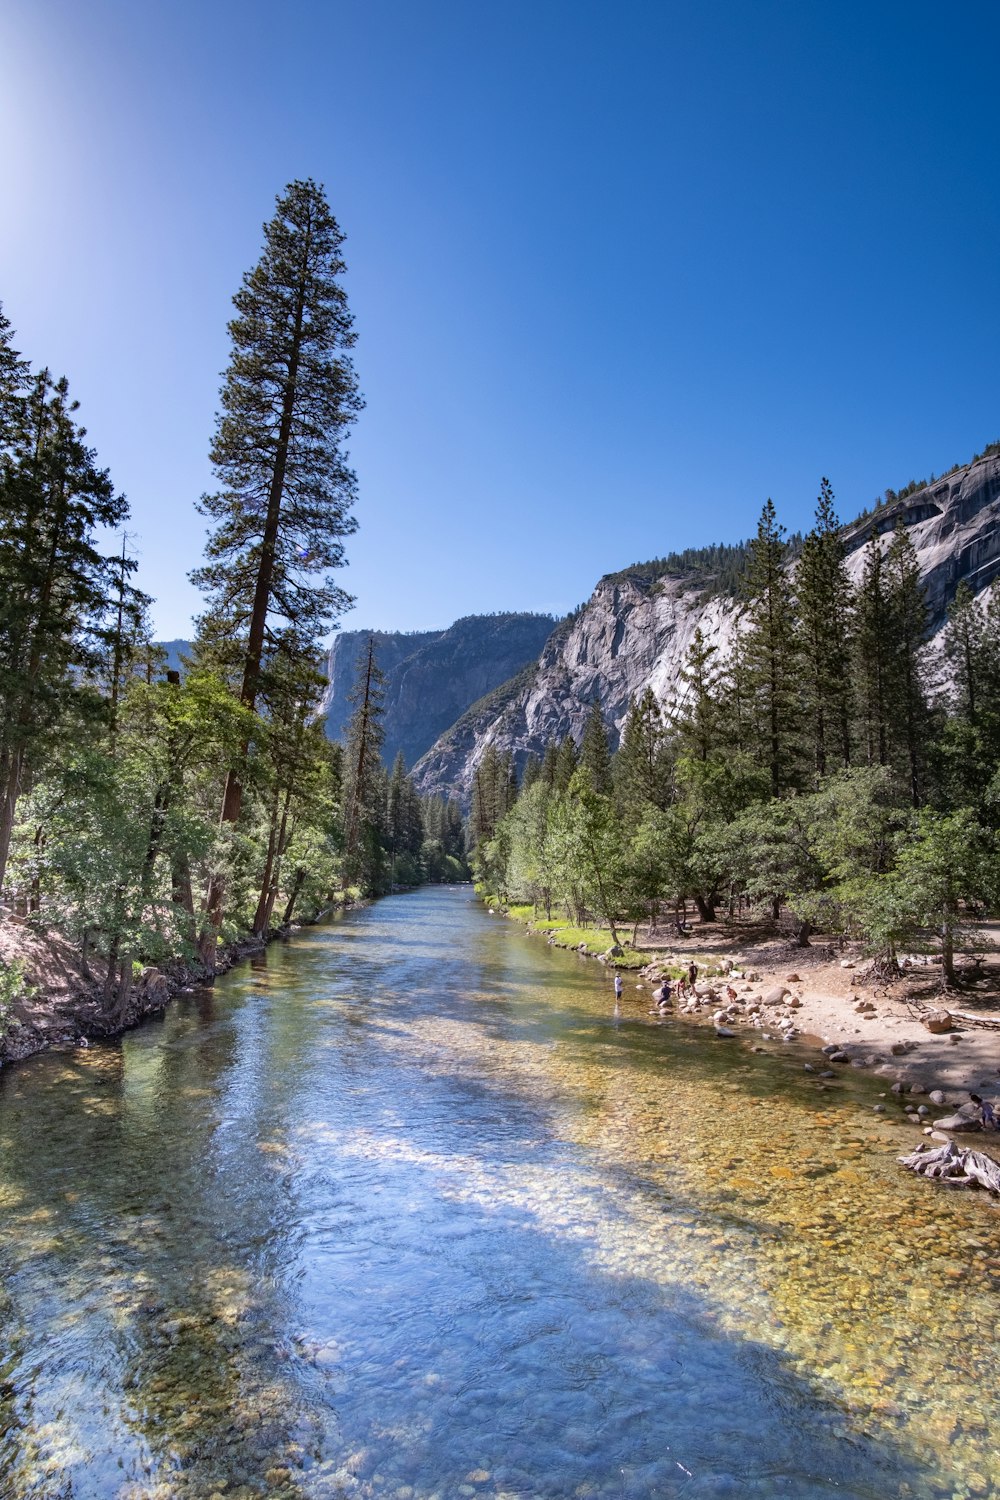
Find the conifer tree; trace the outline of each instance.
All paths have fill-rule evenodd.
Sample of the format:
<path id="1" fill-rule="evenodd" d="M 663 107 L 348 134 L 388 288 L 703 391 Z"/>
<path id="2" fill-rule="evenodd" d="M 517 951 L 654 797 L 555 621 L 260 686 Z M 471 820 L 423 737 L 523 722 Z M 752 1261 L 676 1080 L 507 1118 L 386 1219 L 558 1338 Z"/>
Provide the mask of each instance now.
<path id="1" fill-rule="evenodd" d="M 855 658 L 857 693 L 865 756 L 868 765 L 889 765 L 890 690 L 892 645 L 890 637 L 890 611 L 887 580 L 885 574 L 885 557 L 880 538 L 876 535 L 869 544 L 857 601 L 857 618 L 855 644 Z"/>
<path id="2" fill-rule="evenodd" d="M 622 734 L 621 742 L 613 763 L 615 789 L 619 804 L 629 824 L 638 824 L 649 806 L 665 811 L 671 800 L 670 765 L 666 750 L 666 728 L 660 706 L 651 688 L 647 687 L 641 699 L 630 704 Z"/>
<path id="3" fill-rule="evenodd" d="M 559 792 L 566 792 L 579 763 L 579 755 L 576 744 L 571 735 L 567 734 L 560 743 L 556 754 L 554 772 L 554 791 Z"/>
<path id="4" fill-rule="evenodd" d="M 755 733 L 757 757 L 768 770 L 772 795 L 777 797 L 796 784 L 798 765 L 798 701 L 799 669 L 796 610 L 791 582 L 784 564 L 787 552 L 783 527 L 778 524 L 773 502 L 769 499 L 764 506 L 755 539 L 751 543 L 746 583 L 748 628 L 744 640 L 746 674 Z"/>
<path id="5" fill-rule="evenodd" d="M 930 718 L 921 651 L 927 627 L 927 608 L 915 548 L 907 530 L 900 517 L 886 556 L 886 571 L 889 579 L 891 636 L 893 648 L 892 667 L 893 708 L 897 740 L 904 763 L 910 798 L 915 808 L 925 800 L 925 768 Z"/>
<path id="6" fill-rule="evenodd" d="M 367 649 L 359 664 L 358 677 L 351 694 L 354 710 L 349 726 L 345 761 L 343 886 L 360 881 L 369 891 L 377 886 L 377 882 L 385 799 L 383 795 L 385 775 L 380 756 L 384 739 L 383 718 L 384 678 L 375 658 L 374 638 L 370 635 Z"/>
<path id="7" fill-rule="evenodd" d="M 595 696 L 592 702 L 580 747 L 579 765 L 588 769 L 592 790 L 599 795 L 610 795 L 613 789 L 611 758 L 599 699 Z"/>
<path id="8" fill-rule="evenodd" d="M 719 673 L 715 665 L 717 647 L 707 644 L 700 628 L 696 628 L 680 676 L 683 686 L 673 718 L 682 751 L 704 763 L 719 748 L 722 737 L 722 716 L 719 701 Z"/>
<path id="9" fill-rule="evenodd" d="M 221 408 L 210 456 L 223 488 L 202 500 L 202 510 L 215 524 L 206 547 L 206 564 L 191 577 L 207 591 L 208 605 L 200 627 L 207 641 L 234 642 L 241 658 L 238 668 L 240 702 L 254 711 L 268 652 L 287 631 L 314 650 L 318 636 L 350 601 L 329 574 L 343 562 L 343 537 L 356 529 L 350 513 L 356 482 L 343 454 L 343 435 L 362 405 L 349 352 L 356 339 L 341 278 L 343 236 L 320 187 L 310 180 L 292 182 L 277 201 L 276 214 L 266 226 L 263 254 L 234 297 L 235 316 L 228 326 L 234 349 L 221 394 Z M 225 879 L 219 871 L 208 891 L 204 957 L 212 957 L 224 907 Z M 222 810 L 223 824 L 239 820 L 245 766 L 236 764 L 227 777 Z"/>
<path id="10" fill-rule="evenodd" d="M 850 642 L 852 594 L 831 484 L 823 477 L 817 505 L 815 526 L 803 542 L 796 573 L 802 664 L 803 706 L 815 774 L 822 778 L 834 764 L 849 765 L 851 756 Z"/>
<path id="11" fill-rule="evenodd" d="M 550 738 L 546 745 L 540 771 L 540 778 L 548 793 L 553 792 L 556 788 L 559 747 L 554 738 Z"/>
<path id="12" fill-rule="evenodd" d="M 125 499 L 116 494 L 106 471 L 100 470 L 76 419 L 66 380 L 54 381 L 47 369 L 35 376 L 24 400 L 14 408 L 14 424 L 0 479 L 0 852 L 0 885 L 4 879 L 17 801 L 33 769 L 73 715 L 100 715 L 104 707 L 86 681 L 98 663 L 96 634 L 107 613 L 116 564 L 97 549 L 98 531 L 119 526 L 128 514 Z"/>

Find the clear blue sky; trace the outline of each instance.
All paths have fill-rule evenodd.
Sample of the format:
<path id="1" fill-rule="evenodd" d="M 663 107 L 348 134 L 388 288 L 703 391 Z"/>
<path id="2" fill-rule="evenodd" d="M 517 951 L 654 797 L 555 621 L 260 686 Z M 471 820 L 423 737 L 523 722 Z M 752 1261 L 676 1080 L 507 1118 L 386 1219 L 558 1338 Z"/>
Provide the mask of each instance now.
<path id="1" fill-rule="evenodd" d="M 809 524 L 821 474 L 829 474 L 845 519 L 883 490 L 963 460 L 1000 434 L 1000 107 L 1000 8 L 995 4 L 809 0 L 481 0 L 328 0 L 324 3 L 0 0 L 0 297 L 28 357 L 68 375 L 96 448 L 130 502 L 159 635 L 186 634 L 198 601 L 185 576 L 199 562 L 205 527 L 193 504 L 213 482 L 207 461 L 232 293 L 256 258 L 275 195 L 294 176 L 321 180 L 347 238 L 348 292 L 360 335 L 355 358 L 368 404 L 350 443 L 361 492 L 343 582 L 359 600 L 345 627 L 432 628 L 466 613 L 512 608 L 565 611 L 587 596 L 601 573 L 675 548 L 750 534 L 768 494 L 789 530 Z"/>

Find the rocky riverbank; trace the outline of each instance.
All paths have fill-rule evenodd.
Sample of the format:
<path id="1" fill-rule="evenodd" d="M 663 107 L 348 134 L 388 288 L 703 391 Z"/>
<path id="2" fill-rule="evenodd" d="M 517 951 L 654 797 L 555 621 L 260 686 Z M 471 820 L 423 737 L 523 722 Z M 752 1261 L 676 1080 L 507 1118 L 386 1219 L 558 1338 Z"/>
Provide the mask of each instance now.
<path id="1" fill-rule="evenodd" d="M 105 1001 L 103 966 L 92 957 L 85 972 L 78 947 L 57 932 L 39 932 L 8 914 L 0 922 L 0 963 L 9 971 L 14 964 L 24 973 L 21 991 L 8 1002 L 7 1014 L 0 1017 L 0 1064 L 20 1061 L 47 1049 L 89 1045 L 91 1041 L 110 1038 L 163 1011 L 174 997 L 208 983 L 244 959 L 262 951 L 269 940 L 249 936 L 221 947 L 214 971 L 193 960 L 180 957 L 140 970 L 130 991 L 124 1018 L 117 1014 L 115 1001 Z M 274 932 L 271 938 L 288 935 L 284 932 Z"/>
<path id="2" fill-rule="evenodd" d="M 919 954 L 903 957 L 901 977 L 889 984 L 872 979 L 860 948 L 817 938 L 805 949 L 757 928 L 692 923 L 690 933 L 668 940 L 655 931 L 638 933 L 638 946 L 648 962 L 636 969 L 637 953 L 565 942 L 541 920 L 526 925 L 547 940 L 622 970 L 624 1004 L 644 1014 L 650 1010 L 653 990 L 665 975 L 676 979 L 693 961 L 699 970 L 694 995 L 673 999 L 669 1014 L 679 1021 L 707 1024 L 762 1045 L 796 1042 L 815 1056 L 804 1067 L 834 1075 L 846 1068 L 867 1069 L 886 1081 L 886 1091 L 927 1112 L 918 1119 L 941 1116 L 945 1111 L 930 1096 L 940 1094 L 949 1111 L 968 1104 L 972 1091 L 992 1101 L 1000 1092 L 1000 955 L 988 954 L 966 968 L 960 991 L 944 992 L 938 964 Z"/>
<path id="3" fill-rule="evenodd" d="M 981 964 L 963 993 L 942 991 L 937 966 L 915 955 L 905 960 L 902 976 L 891 984 L 871 982 L 863 956 L 823 947 L 792 951 L 782 942 L 760 945 L 750 953 L 711 952 L 706 941 L 692 940 L 683 949 L 650 962 L 635 979 L 634 998 L 644 1010 L 661 979 L 694 962 L 700 972 L 693 991 L 673 998 L 670 1013 L 674 1018 L 711 1024 L 722 1037 L 757 1033 L 756 1045 L 797 1043 L 817 1055 L 802 1066 L 829 1079 L 849 1068 L 869 1070 L 886 1082 L 886 1097 L 893 1096 L 921 1127 L 931 1130 L 945 1118 L 955 1121 L 951 1128 L 965 1130 L 978 1111 L 969 1098 L 974 1092 L 992 1102 L 1000 1092 L 1000 1011 L 994 994 L 976 994 L 977 981 L 991 991 L 997 976 Z M 955 1119 L 964 1110 L 965 1124 Z"/>

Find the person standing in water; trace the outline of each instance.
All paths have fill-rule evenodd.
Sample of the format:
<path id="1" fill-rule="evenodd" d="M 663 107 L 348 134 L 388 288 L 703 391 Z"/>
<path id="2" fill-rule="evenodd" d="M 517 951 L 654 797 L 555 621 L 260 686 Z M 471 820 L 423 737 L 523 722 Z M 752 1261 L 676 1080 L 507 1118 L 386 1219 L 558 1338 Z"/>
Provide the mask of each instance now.
<path id="1" fill-rule="evenodd" d="M 614 989 L 616 1001 L 621 999 L 623 984 L 620 973 L 616 973 L 614 979 Z"/>

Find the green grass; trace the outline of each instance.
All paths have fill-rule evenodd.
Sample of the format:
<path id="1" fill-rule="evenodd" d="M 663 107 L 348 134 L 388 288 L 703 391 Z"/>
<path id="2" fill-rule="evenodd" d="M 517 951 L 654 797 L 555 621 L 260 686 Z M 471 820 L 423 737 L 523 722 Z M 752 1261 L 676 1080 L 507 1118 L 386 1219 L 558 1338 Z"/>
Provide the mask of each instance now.
<path id="1" fill-rule="evenodd" d="M 575 926 L 571 921 L 557 918 L 546 919 L 541 913 L 536 918 L 534 906 L 513 904 L 503 908 L 493 899 L 486 897 L 486 904 L 515 920 L 523 922 L 533 931 L 552 938 L 557 946 L 579 950 L 581 943 L 589 956 L 604 954 L 613 943 L 608 929 Z M 651 953 L 626 947 L 623 956 L 611 962 L 613 967 L 629 970 L 642 968 L 655 956 Z"/>

